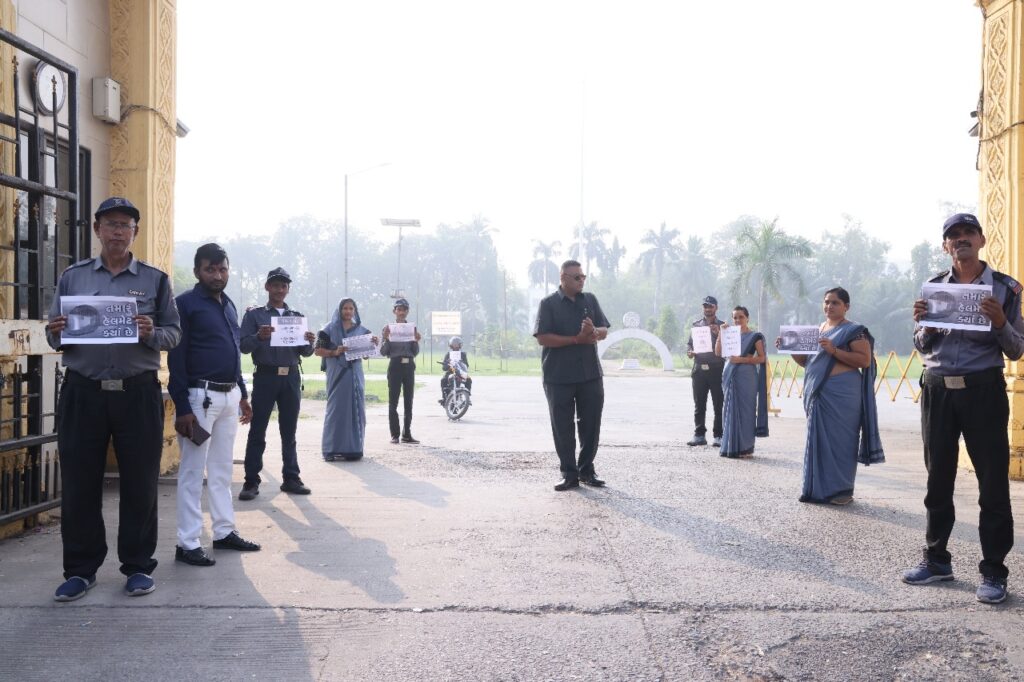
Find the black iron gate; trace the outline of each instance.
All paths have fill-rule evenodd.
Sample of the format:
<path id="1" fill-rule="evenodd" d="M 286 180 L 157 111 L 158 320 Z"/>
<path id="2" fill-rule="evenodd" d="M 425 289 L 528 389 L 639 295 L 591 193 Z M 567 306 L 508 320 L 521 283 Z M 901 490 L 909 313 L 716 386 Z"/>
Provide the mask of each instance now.
<path id="1" fill-rule="evenodd" d="M 11 351 L 3 354 L 4 367 L 0 369 L 0 405 L 5 406 L 0 418 L 0 524 L 17 520 L 60 505 L 60 472 L 54 444 L 57 438 L 54 409 L 59 388 L 59 357 L 51 354 L 32 354 L 16 335 L 22 333 L 42 334 L 44 324 L 28 322 L 46 320 L 61 271 L 89 252 L 90 154 L 79 145 L 79 76 L 77 68 L 0 28 L 0 42 L 13 46 L 15 57 L 10 65 L 0 64 L 0 89 L 13 93 L 13 108 L 9 112 L 0 107 L 0 144 L 14 149 L 14 168 L 0 168 L 0 186 L 14 189 L 12 239 L 0 241 L 0 252 L 9 252 L 13 260 L 13 278 L 0 277 L 0 287 L 9 289 L 11 305 L 4 317 L 19 323 L 6 322 Z M 35 78 L 30 81 L 37 98 L 26 107 L 22 100 L 22 66 L 34 68 Z"/>

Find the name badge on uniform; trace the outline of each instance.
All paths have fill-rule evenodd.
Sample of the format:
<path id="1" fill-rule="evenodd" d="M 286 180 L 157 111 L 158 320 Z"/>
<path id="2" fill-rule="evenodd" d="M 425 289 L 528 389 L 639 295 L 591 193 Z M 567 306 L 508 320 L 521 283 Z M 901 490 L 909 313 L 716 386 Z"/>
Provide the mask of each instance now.
<path id="1" fill-rule="evenodd" d="M 290 367 L 286 366 L 284 367 L 278 367 L 277 372 L 278 376 L 288 376 L 290 373 Z"/>
<path id="2" fill-rule="evenodd" d="M 402 357 L 401 360 L 401 364 L 409 364 L 410 360 L 410 358 L 408 357 Z"/>
<path id="3" fill-rule="evenodd" d="M 710 369 L 710 365 L 708 364 L 701 364 L 700 366 L 702 370 L 707 371 L 711 370 Z"/>

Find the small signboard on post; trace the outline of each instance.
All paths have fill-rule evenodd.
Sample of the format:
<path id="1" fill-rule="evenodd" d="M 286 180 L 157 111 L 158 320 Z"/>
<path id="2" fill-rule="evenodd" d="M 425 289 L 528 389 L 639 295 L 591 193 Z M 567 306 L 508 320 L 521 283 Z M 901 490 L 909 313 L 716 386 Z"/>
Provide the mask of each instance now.
<path id="1" fill-rule="evenodd" d="M 431 311 L 432 336 L 454 336 L 461 335 L 462 331 L 460 311 Z"/>

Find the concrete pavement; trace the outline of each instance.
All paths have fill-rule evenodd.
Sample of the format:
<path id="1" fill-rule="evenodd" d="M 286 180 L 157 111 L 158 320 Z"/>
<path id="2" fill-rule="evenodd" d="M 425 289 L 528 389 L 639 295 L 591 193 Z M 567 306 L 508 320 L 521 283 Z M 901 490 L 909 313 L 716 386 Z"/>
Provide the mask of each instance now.
<path id="1" fill-rule="evenodd" d="M 268 476 L 256 501 L 235 504 L 239 532 L 264 544 L 259 554 L 216 552 L 217 566 L 198 568 L 174 563 L 174 487 L 161 488 L 158 590 L 144 597 L 126 597 L 113 550 L 87 597 L 65 605 L 51 601 L 60 577 L 60 537 L 56 526 L 0 543 L 0 679 L 252 679 L 751 680 L 1016 679 L 1024 678 L 1024 537 L 1009 557 L 1011 599 L 997 608 L 973 600 L 978 580 L 977 487 L 971 474 L 961 471 L 957 501 L 959 518 L 951 543 L 958 580 L 938 586 L 910 587 L 898 582 L 899 571 L 919 561 L 924 529 L 921 450 L 913 404 L 880 403 L 887 464 L 859 469 L 855 503 L 844 508 L 798 504 L 804 431 L 798 401 L 788 401 L 752 460 L 725 460 L 710 449 L 684 446 L 693 429 L 689 380 L 657 375 L 609 378 L 598 473 L 610 483 L 606 489 L 554 493 L 558 475 L 540 379 L 482 377 L 474 384 L 474 404 L 464 421 L 450 424 L 443 417 L 434 380 L 417 393 L 414 432 L 422 446 L 390 445 L 385 406 L 368 406 L 367 458 L 357 463 L 323 463 L 318 456 L 323 403 L 306 401 L 299 436 L 300 463 L 311 497 L 291 497 L 279 492 L 279 446 L 269 437 Z M 107 492 L 108 543 L 115 545 L 117 489 L 114 483 Z M 1024 515 L 1024 484 L 1012 483 L 1015 512 Z M 235 446 L 239 463 L 244 449 L 244 427 Z"/>

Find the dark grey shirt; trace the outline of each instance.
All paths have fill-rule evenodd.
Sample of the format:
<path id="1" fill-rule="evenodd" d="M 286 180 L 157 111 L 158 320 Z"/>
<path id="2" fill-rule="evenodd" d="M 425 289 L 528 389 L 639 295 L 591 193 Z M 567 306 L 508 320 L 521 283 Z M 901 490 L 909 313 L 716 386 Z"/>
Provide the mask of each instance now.
<path id="1" fill-rule="evenodd" d="M 589 316 L 595 327 L 611 327 L 594 295 L 582 291 L 574 300 L 565 295 L 560 288 L 540 302 L 534 330 L 534 337 L 543 334 L 554 334 L 564 336 L 575 336 L 579 333 L 584 318 Z M 596 344 L 576 344 L 557 348 L 542 347 L 542 366 L 543 382 L 555 384 L 580 383 L 601 378 L 603 373 L 598 356 Z"/>
<path id="2" fill-rule="evenodd" d="M 415 341 L 407 342 L 392 342 L 389 340 L 384 340 L 381 345 L 380 350 L 380 354 L 385 357 L 394 358 L 403 358 L 401 357 L 415 358 L 418 354 L 420 350 L 419 343 Z"/>
<path id="3" fill-rule="evenodd" d="M 694 365 L 694 371 L 701 371 L 704 365 L 711 367 L 724 368 L 725 359 L 718 356 L 713 351 L 709 353 L 696 353 L 693 359 Z M 691 327 L 711 326 L 712 324 L 720 326 L 724 322 L 716 317 L 713 323 L 708 323 L 706 319 L 702 317 L 692 323 Z M 712 329 L 711 333 L 712 345 L 713 349 L 720 333 Z M 693 351 L 692 333 L 687 342 L 687 351 Z"/>
<path id="4" fill-rule="evenodd" d="M 244 314 L 240 327 L 240 349 L 242 353 L 251 353 L 254 365 L 259 366 L 265 365 L 281 367 L 298 365 L 301 357 L 307 357 L 313 354 L 312 343 L 301 346 L 271 346 L 271 339 L 261 340 L 258 335 L 259 326 L 272 325 L 271 318 L 283 316 L 302 316 L 301 313 L 290 308 L 286 304 L 283 315 L 268 304 L 248 309 Z"/>
<path id="5" fill-rule="evenodd" d="M 1024 353 L 1024 322 L 1021 315 L 1021 285 L 1006 275 L 993 270 L 987 264 L 981 276 L 971 284 L 992 285 L 993 297 L 1001 302 L 1007 321 L 1003 328 L 980 332 L 972 331 L 943 329 L 927 332 L 921 324 L 917 325 L 914 336 L 914 344 L 923 357 L 923 365 L 929 373 L 945 376 L 954 376 L 968 374 L 992 368 L 1004 368 L 1003 353 L 1012 360 L 1020 358 Z M 951 270 L 931 278 L 930 283 L 957 283 Z"/>
<path id="6" fill-rule="evenodd" d="M 160 351 L 173 349 L 179 342 L 181 335 L 180 321 L 169 278 L 166 273 L 132 256 L 129 266 L 115 276 L 104 266 L 100 257 L 83 260 L 71 266 L 62 273 L 49 313 L 51 319 L 60 315 L 61 296 L 111 296 L 132 297 L 137 300 L 139 314 L 152 317 L 154 325 L 153 335 L 144 341 L 132 344 L 78 344 L 61 346 L 59 335 L 47 334 L 48 344 L 55 349 L 63 351 L 63 365 L 91 379 L 122 379 L 160 368 Z"/>

